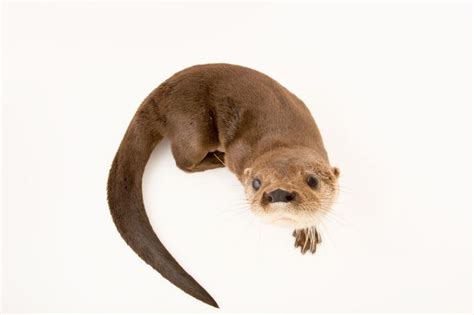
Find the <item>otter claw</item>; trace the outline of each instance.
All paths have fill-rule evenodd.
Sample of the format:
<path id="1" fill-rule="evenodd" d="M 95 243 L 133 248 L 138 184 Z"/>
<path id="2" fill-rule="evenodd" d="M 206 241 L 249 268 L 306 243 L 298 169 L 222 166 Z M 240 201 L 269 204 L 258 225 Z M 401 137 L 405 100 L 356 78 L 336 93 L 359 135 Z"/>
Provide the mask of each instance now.
<path id="1" fill-rule="evenodd" d="M 311 227 L 309 228 L 301 229 L 293 231 L 293 235 L 295 238 L 295 242 L 294 244 L 295 248 L 301 247 L 301 253 L 304 254 L 309 250 L 313 254 L 316 252 L 317 244 L 321 243 L 321 238 L 315 227 Z"/>

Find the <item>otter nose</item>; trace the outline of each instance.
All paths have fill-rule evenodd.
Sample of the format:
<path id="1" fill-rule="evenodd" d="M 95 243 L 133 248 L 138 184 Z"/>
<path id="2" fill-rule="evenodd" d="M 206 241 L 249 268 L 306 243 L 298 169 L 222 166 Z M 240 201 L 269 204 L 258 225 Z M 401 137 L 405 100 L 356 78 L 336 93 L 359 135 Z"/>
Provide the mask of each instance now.
<path id="1" fill-rule="evenodd" d="M 280 202 L 288 202 L 292 201 L 295 197 L 295 193 L 292 193 L 284 190 L 278 189 L 274 190 L 274 191 L 267 193 L 264 194 L 264 199 L 265 197 L 267 201 L 271 203 Z"/>

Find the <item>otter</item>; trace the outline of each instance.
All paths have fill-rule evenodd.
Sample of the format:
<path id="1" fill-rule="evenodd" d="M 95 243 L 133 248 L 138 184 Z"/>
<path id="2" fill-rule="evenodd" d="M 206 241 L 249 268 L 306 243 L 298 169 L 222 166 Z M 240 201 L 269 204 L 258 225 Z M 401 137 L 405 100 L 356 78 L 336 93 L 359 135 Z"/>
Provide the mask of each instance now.
<path id="1" fill-rule="evenodd" d="M 142 178 L 146 164 L 157 143 L 165 137 L 170 139 L 172 151 L 177 167 L 186 172 L 198 172 L 226 166 L 243 185 L 252 212 L 268 223 L 292 228 L 296 247 L 300 247 L 303 254 L 308 251 L 314 253 L 321 238 L 315 225 L 330 209 L 338 193 L 339 168 L 331 166 L 318 128 L 310 112 L 301 100 L 267 75 L 246 67 L 228 64 L 207 64 L 193 66 L 178 72 L 160 85 L 145 98 L 130 123 L 113 161 L 107 184 L 108 203 L 114 223 L 122 237 L 131 248 L 147 263 L 173 284 L 192 296 L 214 307 L 219 307 L 211 295 L 182 268 L 165 247 L 155 233 L 146 214 L 142 193 Z"/>

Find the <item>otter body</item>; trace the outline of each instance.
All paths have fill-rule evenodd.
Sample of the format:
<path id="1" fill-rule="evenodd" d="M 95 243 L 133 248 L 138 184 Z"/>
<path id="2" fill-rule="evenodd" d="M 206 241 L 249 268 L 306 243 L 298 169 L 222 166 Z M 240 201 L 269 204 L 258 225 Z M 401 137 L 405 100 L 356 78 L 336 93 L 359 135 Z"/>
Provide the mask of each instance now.
<path id="1" fill-rule="evenodd" d="M 314 252 L 320 239 L 315 226 L 318 219 L 328 211 L 337 193 L 338 169 L 330 166 L 320 133 L 311 114 L 302 101 L 270 77 L 249 68 L 225 64 L 210 64 L 191 67 L 177 73 L 160 85 L 144 100 L 130 124 L 112 165 L 108 183 L 108 200 L 113 219 L 121 235 L 137 254 L 166 278 L 189 294 L 217 308 L 217 303 L 193 278 L 182 269 L 162 244 L 151 227 L 144 208 L 141 187 L 142 176 L 147 161 L 154 147 L 164 137 L 170 138 L 173 156 L 178 167 L 187 172 L 196 172 L 226 166 L 235 174 L 243 185 L 252 211 L 269 223 L 294 227 L 295 246 L 300 246 L 303 253 L 307 251 Z"/>
<path id="2" fill-rule="evenodd" d="M 158 116 L 163 123 L 157 127 L 163 135 L 170 138 L 177 166 L 186 171 L 202 170 L 205 166 L 200 163 L 208 153 L 219 150 L 225 152 L 226 166 L 239 177 L 250 162 L 261 154 L 277 147 L 296 147 L 301 146 L 312 148 L 327 162 L 327 156 L 320 134 L 311 114 L 302 101 L 274 80 L 264 74 L 244 67 L 218 64 L 210 65 L 194 66 L 176 74 L 159 86 L 151 96 L 155 103 Z M 218 160 L 211 159 L 216 168 L 223 166 Z"/>

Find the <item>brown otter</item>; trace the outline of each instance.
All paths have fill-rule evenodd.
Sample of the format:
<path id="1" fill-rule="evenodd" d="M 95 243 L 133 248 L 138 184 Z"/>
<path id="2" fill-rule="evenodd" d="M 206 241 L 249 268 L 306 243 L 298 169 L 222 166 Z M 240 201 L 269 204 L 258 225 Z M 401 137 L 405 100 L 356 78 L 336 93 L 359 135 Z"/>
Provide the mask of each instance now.
<path id="1" fill-rule="evenodd" d="M 320 238 L 315 226 L 318 219 L 328 211 L 337 194 L 338 169 L 330 166 L 320 133 L 311 114 L 302 101 L 273 79 L 257 71 L 240 66 L 225 64 L 207 64 L 194 66 L 178 72 L 159 86 L 144 100 L 131 122 L 121 143 L 112 165 L 108 181 L 108 200 L 111 213 L 118 230 L 130 247 L 146 262 L 172 283 L 194 297 L 213 306 L 218 307 L 214 300 L 175 260 L 156 236 L 145 211 L 142 195 L 142 177 L 147 160 L 157 143 L 164 137 L 170 138 L 174 158 L 178 167 L 187 172 L 196 172 L 226 166 L 235 174 L 243 185 L 252 211 L 267 222 L 294 228 L 295 246 L 301 247 L 302 253 L 315 251 Z"/>

